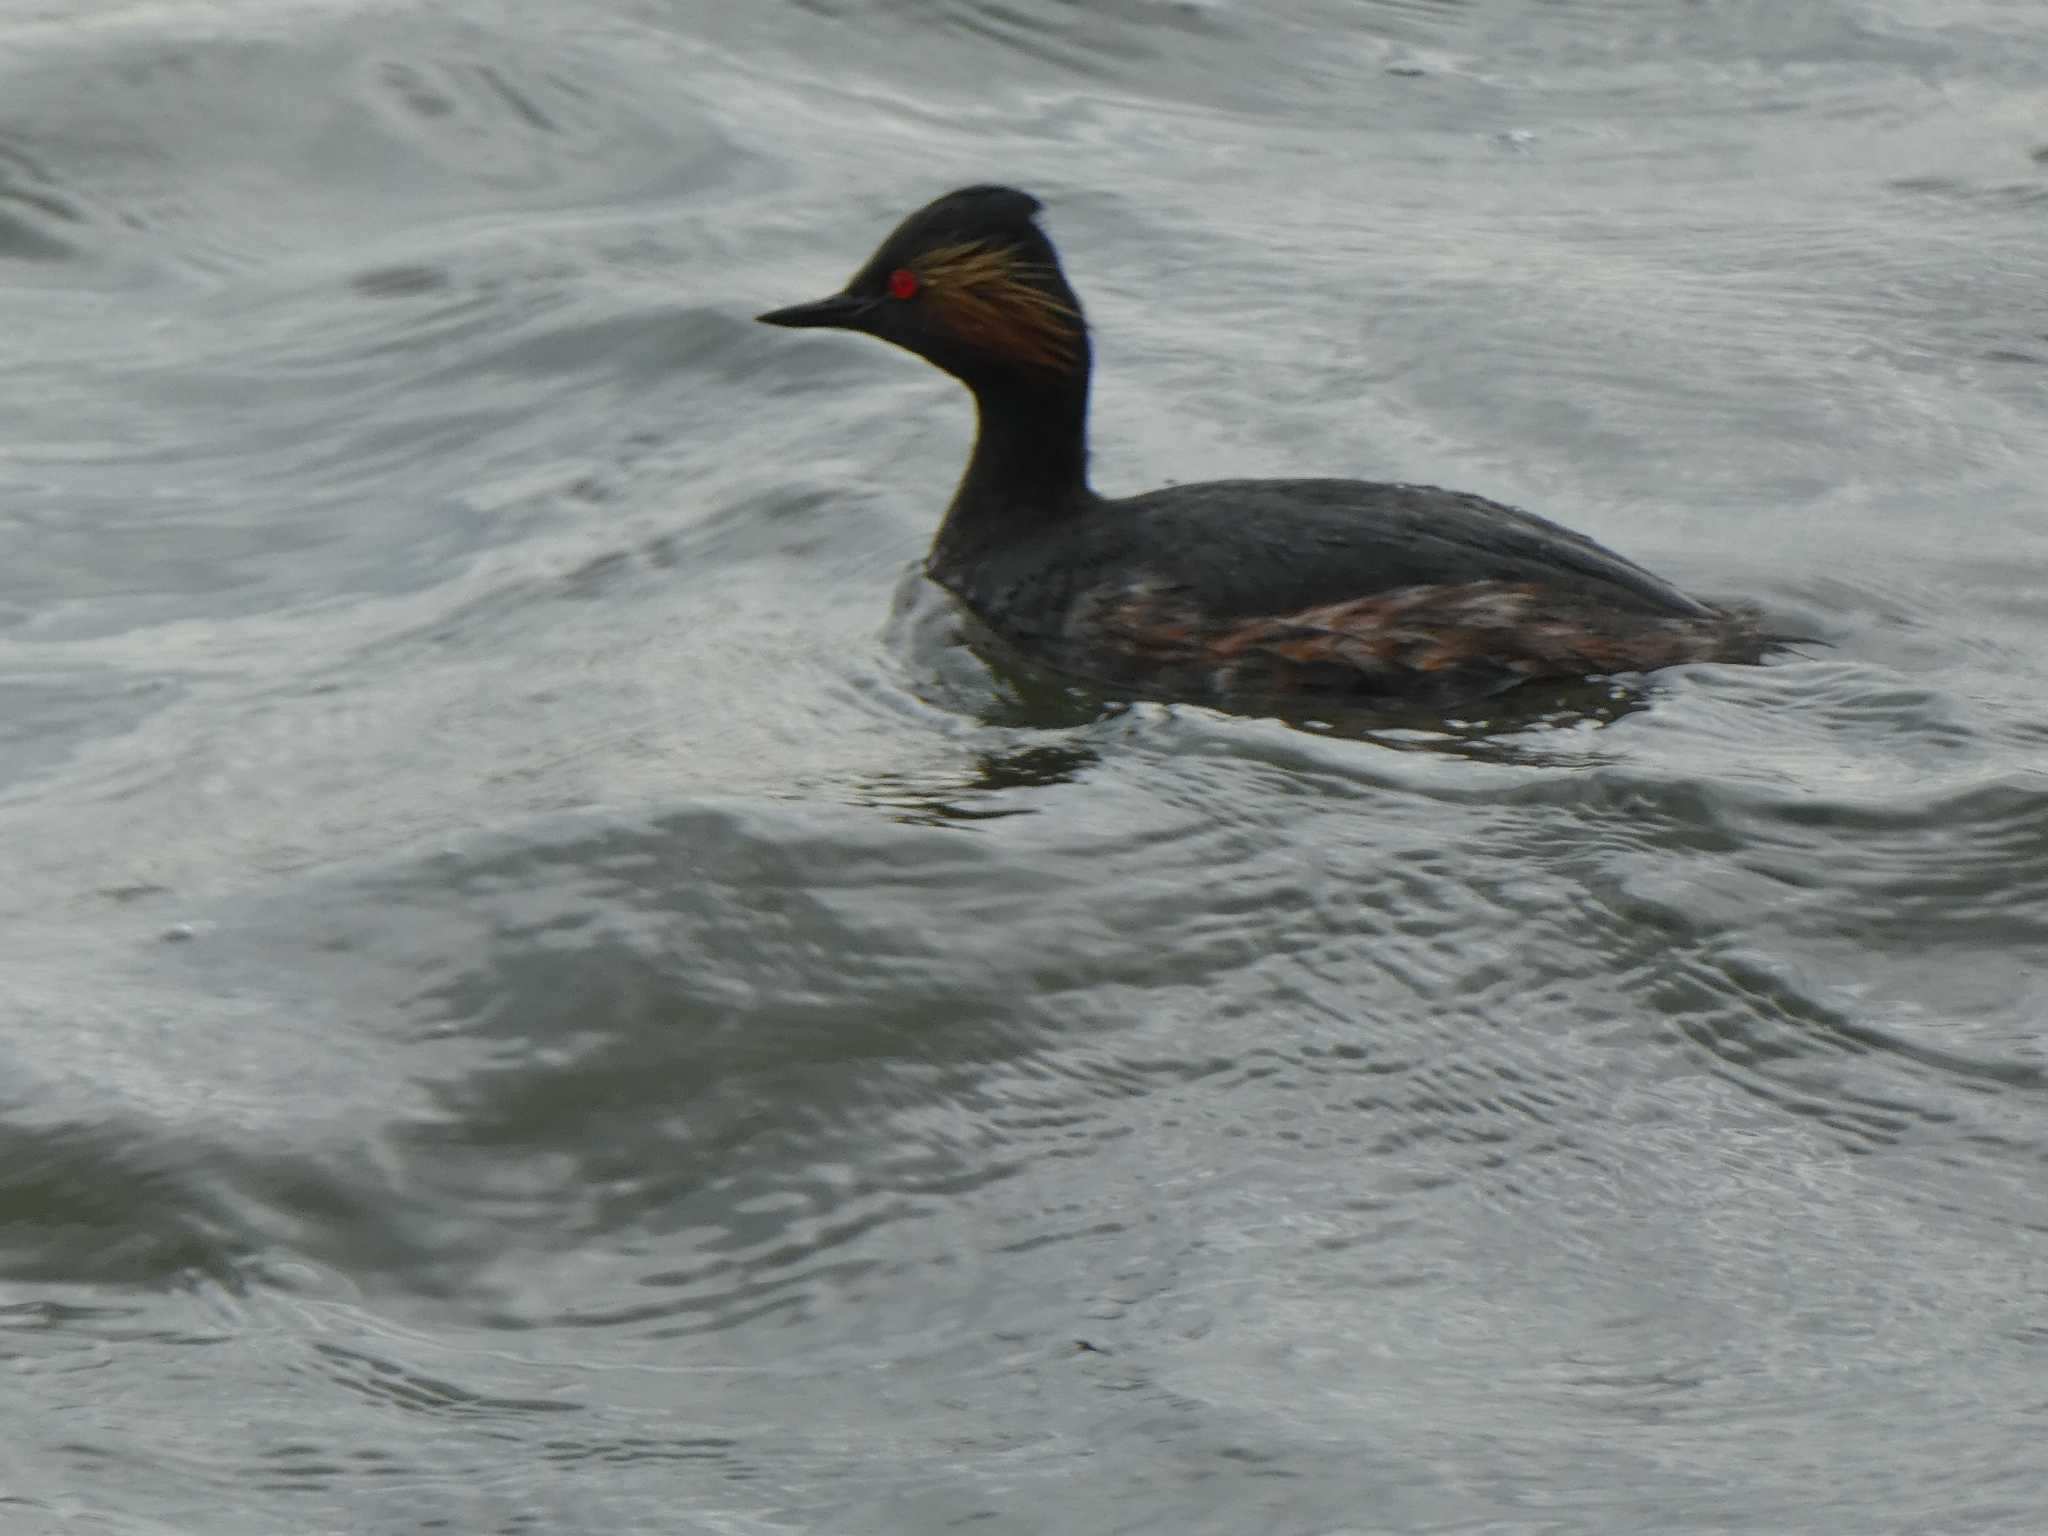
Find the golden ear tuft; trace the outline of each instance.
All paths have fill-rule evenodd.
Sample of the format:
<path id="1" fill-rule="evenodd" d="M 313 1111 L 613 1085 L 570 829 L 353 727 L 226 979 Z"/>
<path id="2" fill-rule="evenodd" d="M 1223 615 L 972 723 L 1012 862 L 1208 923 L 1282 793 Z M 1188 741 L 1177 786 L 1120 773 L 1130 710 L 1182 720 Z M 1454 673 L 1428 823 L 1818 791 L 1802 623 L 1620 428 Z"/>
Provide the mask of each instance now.
<path id="1" fill-rule="evenodd" d="M 1035 366 L 1060 371 L 1071 370 L 1077 358 L 1078 311 L 1031 281 L 1046 270 L 1021 260 L 1017 250 L 978 242 L 937 248 L 917 263 L 935 316 L 955 335 L 977 348 Z"/>

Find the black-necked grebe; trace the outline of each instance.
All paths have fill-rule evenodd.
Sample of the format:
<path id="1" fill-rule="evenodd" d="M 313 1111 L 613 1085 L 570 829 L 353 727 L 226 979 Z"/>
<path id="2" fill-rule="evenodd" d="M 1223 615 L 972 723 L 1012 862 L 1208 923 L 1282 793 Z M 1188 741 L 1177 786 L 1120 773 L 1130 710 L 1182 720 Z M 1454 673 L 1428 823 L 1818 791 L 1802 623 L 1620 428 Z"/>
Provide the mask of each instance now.
<path id="1" fill-rule="evenodd" d="M 759 316 L 772 325 L 859 330 L 899 345 L 959 378 L 975 396 L 980 424 L 970 462 L 936 535 L 925 569 L 1006 642 L 1056 670 L 1150 695 L 1208 699 L 1302 693 L 1442 705 L 1475 699 L 1527 681 L 1655 669 L 1694 660 L 1757 660 L 1762 642 L 1751 619 L 1707 606 L 1583 536 L 1507 505 L 1437 487 L 1331 479 L 1235 480 L 1174 486 L 1119 500 L 1095 495 L 1086 478 L 1090 345 L 1080 305 L 1035 217 L 1042 204 L 1020 190 L 980 185 L 952 192 L 906 218 L 838 295 Z"/>

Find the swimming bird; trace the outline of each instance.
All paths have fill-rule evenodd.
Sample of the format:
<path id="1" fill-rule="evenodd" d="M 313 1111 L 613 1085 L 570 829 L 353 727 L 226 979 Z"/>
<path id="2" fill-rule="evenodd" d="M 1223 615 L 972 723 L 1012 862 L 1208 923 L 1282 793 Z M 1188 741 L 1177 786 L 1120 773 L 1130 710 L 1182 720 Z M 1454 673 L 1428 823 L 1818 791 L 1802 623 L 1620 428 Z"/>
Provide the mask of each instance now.
<path id="1" fill-rule="evenodd" d="M 1658 669 L 1689 661 L 1757 661 L 1764 644 L 1752 616 L 1707 605 L 1580 533 L 1481 496 L 1424 485 L 1340 479 L 1247 479 L 1181 484 L 1115 500 L 1095 493 L 1087 477 L 1091 345 L 1082 307 L 1039 220 L 1040 200 L 1014 188 L 981 184 L 948 193 L 906 217 L 837 294 L 759 315 L 765 324 L 861 331 L 910 351 L 964 383 L 979 411 L 974 448 L 926 558 L 926 573 L 1021 655 L 1079 679 L 1149 697 L 1217 701 L 1308 696 L 1438 707 L 1473 701 L 1526 682 Z"/>

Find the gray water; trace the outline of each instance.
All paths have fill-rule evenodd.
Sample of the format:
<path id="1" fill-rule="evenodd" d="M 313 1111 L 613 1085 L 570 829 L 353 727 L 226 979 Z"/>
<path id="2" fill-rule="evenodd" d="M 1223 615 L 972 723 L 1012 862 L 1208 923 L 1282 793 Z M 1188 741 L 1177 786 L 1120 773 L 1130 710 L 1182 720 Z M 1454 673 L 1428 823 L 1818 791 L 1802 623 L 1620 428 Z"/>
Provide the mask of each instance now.
<path id="1" fill-rule="evenodd" d="M 2037 1533 L 2048 1528 L 2048 661 L 2048 15 L 2035 0 L 749 0 L 3 4 L 0 21 L 0 1336 L 0 1531 L 30 1533 L 526 1532 Z M 1519 718 L 1345 729 L 1037 693 L 978 660 L 913 570 L 965 455 L 971 412 L 951 381 L 863 338 L 768 331 L 751 314 L 833 289 L 902 212 L 956 183 L 996 178 L 1036 190 L 1098 330 L 1097 483 L 1112 493 L 1217 474 L 1351 474 L 1455 484 L 1562 518 L 1705 596 L 1750 601 L 1815 643 L 1764 669 L 1698 667 Z"/>

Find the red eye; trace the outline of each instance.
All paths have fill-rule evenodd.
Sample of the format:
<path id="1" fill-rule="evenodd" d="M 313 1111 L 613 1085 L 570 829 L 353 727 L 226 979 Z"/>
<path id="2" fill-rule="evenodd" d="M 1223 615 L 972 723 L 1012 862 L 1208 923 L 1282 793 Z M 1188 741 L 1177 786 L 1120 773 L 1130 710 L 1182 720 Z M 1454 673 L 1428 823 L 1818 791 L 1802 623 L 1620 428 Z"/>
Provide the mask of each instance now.
<path id="1" fill-rule="evenodd" d="M 888 290 L 892 297 L 899 300 L 908 300 L 918 292 L 920 284 L 917 274 L 906 268 L 899 268 L 892 273 L 888 280 Z"/>

